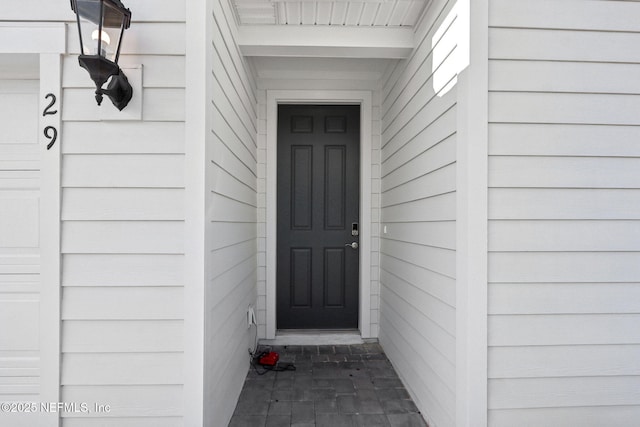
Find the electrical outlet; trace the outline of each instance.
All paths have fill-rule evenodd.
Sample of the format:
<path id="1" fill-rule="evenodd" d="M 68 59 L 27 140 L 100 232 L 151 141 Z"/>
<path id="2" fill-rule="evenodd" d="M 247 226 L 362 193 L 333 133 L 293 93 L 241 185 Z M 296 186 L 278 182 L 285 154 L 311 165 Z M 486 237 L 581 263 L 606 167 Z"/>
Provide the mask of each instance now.
<path id="1" fill-rule="evenodd" d="M 256 317 L 254 309 L 252 305 L 248 305 L 250 306 L 247 309 L 247 328 L 249 328 L 253 325 L 257 325 Z"/>

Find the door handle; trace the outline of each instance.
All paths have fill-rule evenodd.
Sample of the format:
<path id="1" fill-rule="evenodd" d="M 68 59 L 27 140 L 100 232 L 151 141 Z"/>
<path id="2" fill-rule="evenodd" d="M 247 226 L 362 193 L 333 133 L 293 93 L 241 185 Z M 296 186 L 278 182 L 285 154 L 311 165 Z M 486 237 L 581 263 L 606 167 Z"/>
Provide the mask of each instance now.
<path id="1" fill-rule="evenodd" d="M 357 242 L 353 242 L 351 243 L 345 244 L 345 246 L 350 247 L 353 249 L 358 249 L 359 246 Z"/>

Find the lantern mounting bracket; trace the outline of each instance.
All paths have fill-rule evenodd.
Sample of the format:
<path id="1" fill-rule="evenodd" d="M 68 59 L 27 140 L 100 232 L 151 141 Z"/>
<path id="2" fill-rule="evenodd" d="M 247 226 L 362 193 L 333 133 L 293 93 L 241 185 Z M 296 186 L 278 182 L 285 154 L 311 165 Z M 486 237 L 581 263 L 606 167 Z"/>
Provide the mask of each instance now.
<path id="1" fill-rule="evenodd" d="M 102 105 L 103 95 L 107 95 L 114 105 L 121 111 L 127 106 L 132 97 L 133 90 L 125 74 L 116 64 L 101 57 L 93 55 L 79 55 L 79 62 L 80 66 L 89 72 L 91 78 L 94 82 L 96 86 L 95 97 L 98 105 Z M 107 88 L 103 89 L 104 84 L 109 81 Z"/>

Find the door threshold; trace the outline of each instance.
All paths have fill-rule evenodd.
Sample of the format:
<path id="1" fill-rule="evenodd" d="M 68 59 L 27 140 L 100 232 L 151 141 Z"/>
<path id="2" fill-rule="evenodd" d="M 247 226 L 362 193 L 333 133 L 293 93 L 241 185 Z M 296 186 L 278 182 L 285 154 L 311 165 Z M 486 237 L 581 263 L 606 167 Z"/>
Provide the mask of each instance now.
<path id="1" fill-rule="evenodd" d="M 275 339 L 261 339 L 260 344 L 269 346 L 278 345 L 343 345 L 362 344 L 371 340 L 363 340 L 361 336 L 360 331 L 356 330 L 277 330 Z"/>

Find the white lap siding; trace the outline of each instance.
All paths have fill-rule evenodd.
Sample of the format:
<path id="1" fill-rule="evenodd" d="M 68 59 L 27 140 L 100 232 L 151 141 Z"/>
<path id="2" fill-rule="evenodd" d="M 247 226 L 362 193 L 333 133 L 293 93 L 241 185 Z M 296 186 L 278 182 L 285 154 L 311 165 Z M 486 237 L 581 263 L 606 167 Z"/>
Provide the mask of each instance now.
<path id="1" fill-rule="evenodd" d="M 249 305 L 256 306 L 257 256 L 257 113 L 256 83 L 247 59 L 241 56 L 237 44 L 237 29 L 231 4 L 226 0 L 213 0 L 212 46 L 208 54 L 212 60 L 212 70 L 210 70 L 211 104 L 209 112 L 212 122 L 207 149 L 206 183 L 207 211 L 205 308 L 205 425 L 225 427 L 231 417 L 248 369 L 248 349 L 254 345 L 255 327 L 248 329 L 246 312 Z"/>
<path id="2" fill-rule="evenodd" d="M 416 48 L 410 58 L 400 62 L 382 89 L 381 216 L 382 229 L 380 255 L 380 341 L 425 418 L 434 426 L 455 426 L 455 351 L 456 222 L 456 72 L 452 66 L 456 51 L 456 30 L 458 23 L 455 10 L 455 1 L 436 0 L 429 6 L 426 14 L 416 30 Z"/>
<path id="3" fill-rule="evenodd" d="M 183 1 L 161 8 L 145 3 L 145 7 L 131 4 L 134 21 L 125 38 L 120 62 L 123 67 L 143 65 L 143 89 L 133 95 L 142 101 L 142 119 L 131 121 L 100 121 L 90 77 L 77 63 L 77 30 L 71 22 L 68 27 L 69 49 L 76 54 L 65 56 L 63 64 L 62 193 L 62 338 L 61 401 L 111 405 L 108 412 L 84 414 L 62 412 L 63 426 L 182 426 L 183 376 L 185 361 L 183 356 L 184 222 L 184 175 L 185 7 Z M 102 109 L 111 102 L 105 97 Z"/>
<path id="4" fill-rule="evenodd" d="M 640 423 L 640 238 L 640 151 L 637 146 L 640 135 L 640 52 L 637 48 L 640 42 L 640 4 L 633 2 L 603 1 L 530 1 L 492 0 L 490 9 L 489 284 L 489 426 L 631 426 Z"/>

